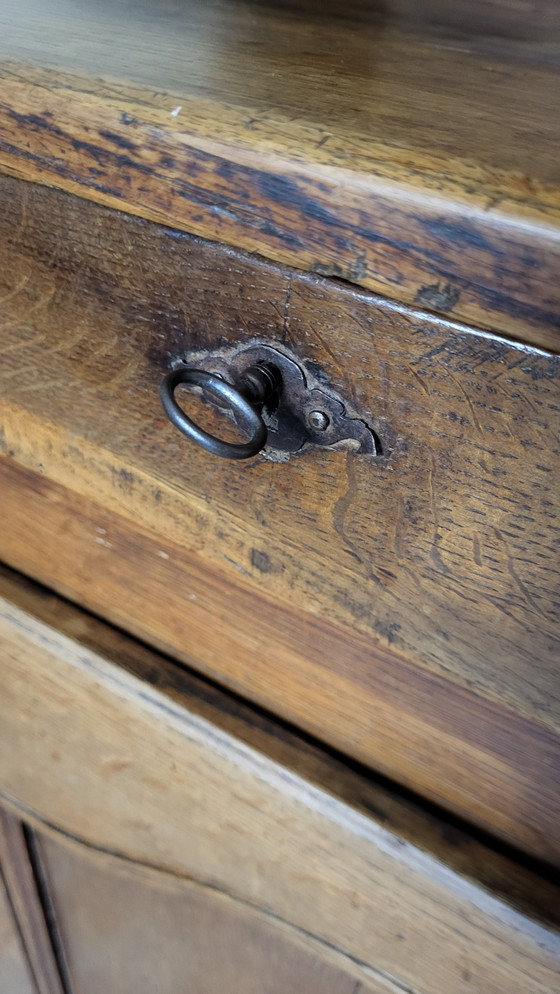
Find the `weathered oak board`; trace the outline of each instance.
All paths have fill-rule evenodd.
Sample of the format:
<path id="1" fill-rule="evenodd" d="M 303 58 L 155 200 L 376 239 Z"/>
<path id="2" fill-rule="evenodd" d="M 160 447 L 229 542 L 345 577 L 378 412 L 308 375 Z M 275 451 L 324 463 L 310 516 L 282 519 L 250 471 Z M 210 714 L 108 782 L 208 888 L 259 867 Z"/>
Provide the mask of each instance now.
<path id="1" fill-rule="evenodd" d="M 5 0 L 0 11 L 0 168 L 26 179 L 51 184 L 103 203 L 312 271 L 339 276 L 405 302 L 412 303 L 546 346 L 559 345 L 560 173 L 558 168 L 560 76 L 558 70 L 560 19 L 555 0 L 538 4 L 538 14 L 527 4 L 360 3 L 340 4 L 178 0 L 149 5 L 28 0 Z"/>
<path id="2" fill-rule="evenodd" d="M 205 698 L 202 687 L 153 654 L 83 614 L 2 575 L 1 579 L 0 628 L 4 691 L 0 699 L 0 794 L 49 838 L 38 841 L 72 975 L 86 994 L 104 964 L 124 992 L 132 988 L 125 957 L 113 955 L 111 941 L 121 941 L 125 949 L 141 935 L 143 910 L 149 903 L 159 922 L 183 921 L 189 905 L 215 924 L 205 934 L 229 933 L 228 956 L 251 976 L 275 960 L 306 978 L 305 989 L 350 994 L 410 991 L 414 994 L 470 994 L 474 989 L 490 994 L 553 994 L 560 964 L 559 934 L 445 864 L 455 845 L 443 835 L 437 855 L 408 840 L 308 779 L 309 770 L 330 764 L 302 745 L 303 777 L 295 736 L 275 741 L 293 763 L 279 762 L 263 751 L 263 739 L 275 743 L 274 726 L 259 720 L 253 744 L 249 715 L 241 708 L 228 719 L 246 730 L 240 738 L 220 726 L 225 707 Z M 558 915 L 557 888 L 472 842 L 470 871 L 489 864 L 540 907 L 541 914 Z M 342 778 L 333 763 L 334 778 L 373 809 L 380 797 L 365 779 L 347 770 Z M 95 956 L 95 941 L 105 916 L 104 956 Z M 79 882 L 80 901 L 71 905 L 72 880 Z M 64 843 L 52 841 L 53 831 L 65 835 Z"/>
<path id="3" fill-rule="evenodd" d="M 342 749 L 549 859 L 559 858 L 558 565 L 558 359 L 389 304 L 362 292 L 296 273 L 6 177 L 0 184 L 1 408 L 4 460 L 0 556 L 332 742 Z M 163 418 L 157 394 L 160 376 L 186 349 L 258 338 L 286 342 L 377 423 L 387 456 L 376 463 L 339 452 L 314 452 L 279 465 L 262 458 L 242 467 L 215 460 L 186 442 Z"/>

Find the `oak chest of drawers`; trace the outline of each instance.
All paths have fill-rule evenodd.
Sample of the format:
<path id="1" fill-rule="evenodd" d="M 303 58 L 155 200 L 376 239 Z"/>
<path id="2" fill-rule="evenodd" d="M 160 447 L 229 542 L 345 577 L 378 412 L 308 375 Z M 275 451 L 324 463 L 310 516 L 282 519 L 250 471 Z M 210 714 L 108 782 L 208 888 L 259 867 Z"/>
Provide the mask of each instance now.
<path id="1" fill-rule="evenodd" d="M 362 767 L 332 774 L 342 793 L 364 790 L 368 775 L 440 807 L 442 819 L 460 817 L 475 835 L 473 864 L 487 867 L 494 848 L 513 847 L 501 869 L 476 884 L 499 891 L 502 879 L 519 874 L 518 894 L 559 863 L 557 123 L 543 98 L 556 84 L 553 14 L 530 44 L 514 17 L 500 44 L 474 27 L 469 40 L 450 37 L 457 26 L 422 28 L 407 15 L 382 28 L 379 14 L 355 3 L 344 18 L 334 7 L 292 9 L 280 4 L 168 4 L 134 18 L 134 40 L 124 47 L 130 4 L 104 12 L 28 3 L 27 18 L 10 7 L 0 16 L 0 558 L 11 567 L 171 659 L 154 656 L 122 679 L 127 706 L 119 711 L 118 666 L 129 672 L 134 643 L 126 635 L 96 635 L 108 667 L 90 684 L 79 650 L 89 617 L 6 575 L 8 658 L 25 658 L 16 633 L 21 622 L 31 666 L 30 701 L 44 683 L 54 702 L 70 673 L 85 729 L 96 740 L 94 698 L 98 679 L 101 722 L 131 721 L 131 740 L 138 749 L 161 702 L 151 699 L 156 674 L 189 668 Z M 4 800 L 37 827 L 37 818 L 99 848 L 126 852 L 146 867 L 179 875 L 192 872 L 127 772 L 128 811 L 120 808 L 101 772 L 103 748 L 124 748 L 118 733 L 100 734 L 98 751 L 83 747 L 85 788 L 75 786 L 85 816 L 75 814 L 65 792 L 76 771 L 66 758 L 66 779 L 39 763 L 39 740 L 8 758 L 0 786 Z M 182 436 L 164 415 L 160 382 L 171 371 L 194 366 L 233 380 L 250 356 L 272 355 L 287 397 L 290 362 L 299 368 L 303 392 L 293 401 L 299 442 L 278 448 L 281 407 L 265 409 L 269 443 L 251 460 L 218 459 Z M 221 768 L 211 789 L 223 799 L 214 809 L 195 780 L 185 788 L 205 814 L 187 828 L 208 882 L 306 929 L 268 869 L 254 893 L 248 879 L 287 845 L 289 818 L 256 857 L 236 847 L 242 815 L 225 786 L 239 764 Z M 325 990 L 361 989 L 363 974 L 347 973 L 347 954 L 414 990 L 500 990 L 494 973 L 460 980 L 455 956 L 448 987 L 430 987 L 431 968 L 395 977 L 396 952 L 383 961 L 386 937 L 372 953 L 351 915 Z M 56 902 L 91 872 L 76 857 L 58 855 L 59 841 L 35 841 L 35 873 L 51 871 Z M 320 849 L 310 786 L 293 832 L 309 832 L 296 857 L 285 856 L 296 894 L 307 847 Z M 78 721 L 56 746 L 56 708 L 37 716 L 51 751 L 80 753 Z M 155 770 L 151 758 L 131 759 L 148 779 L 162 777 L 167 762 L 165 718 L 154 721 L 153 751 L 166 761 Z M 219 432 L 231 430 L 223 411 L 183 394 L 184 408 Z M 30 729 L 13 682 L 6 696 L 10 740 Z M 272 989 L 324 988 L 303 961 Z M 184 816 L 179 793 L 167 786 L 162 809 L 177 826 Z M 263 967 L 238 964 L 236 986 L 217 973 L 209 991 L 230 983 L 232 992 Z M 408 821 L 425 823 L 400 797 L 394 839 Z M 505 120 L 502 103 L 522 75 L 518 105 Z M 254 800 L 279 815 L 280 787 Z M 209 825 L 233 804 L 230 835 Z M 337 942 L 334 918 L 321 906 L 328 942 Z M 255 923 L 244 919 L 232 946 L 242 946 Z M 50 689 L 38 646 L 55 662 Z M 107 788 L 107 827 L 95 813 Z M 328 843 L 344 868 L 344 839 Z M 92 927 L 84 901 L 82 945 Z M 544 973 L 531 990 L 553 990 Z M 543 883 L 542 909 L 555 902 Z M 375 441 L 360 446 L 358 425 Z M 302 885 L 301 907 L 315 899 Z"/>

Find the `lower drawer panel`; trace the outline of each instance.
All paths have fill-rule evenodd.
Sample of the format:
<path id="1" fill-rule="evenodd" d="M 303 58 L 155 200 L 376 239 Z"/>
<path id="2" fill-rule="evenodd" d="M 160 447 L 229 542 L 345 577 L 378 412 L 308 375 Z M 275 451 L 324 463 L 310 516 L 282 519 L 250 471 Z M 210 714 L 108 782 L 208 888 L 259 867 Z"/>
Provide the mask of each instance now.
<path id="1" fill-rule="evenodd" d="M 362 292 L 286 270 L 56 193 L 2 178 L 0 182 L 2 461 L 4 527 L 0 540 L 1 557 L 358 758 L 545 858 L 559 859 L 558 556 L 558 363 L 555 357 L 393 306 Z M 261 458 L 247 465 L 224 463 L 190 446 L 162 417 L 157 388 L 165 370 L 189 349 L 221 347 L 255 339 L 285 343 L 376 423 L 386 454 L 377 462 L 345 452 L 314 451 L 280 464 Z"/>
<path id="2" fill-rule="evenodd" d="M 553 994 L 560 964 L 558 887 L 464 832 L 418 809 L 348 767 L 107 626 L 0 569 L 0 648 L 4 686 L 0 701 L 0 802 L 26 819 L 33 860 L 72 989 L 87 994 L 146 990 L 282 994 L 289 989 L 324 994 L 397 994 L 403 990 L 453 994 Z"/>

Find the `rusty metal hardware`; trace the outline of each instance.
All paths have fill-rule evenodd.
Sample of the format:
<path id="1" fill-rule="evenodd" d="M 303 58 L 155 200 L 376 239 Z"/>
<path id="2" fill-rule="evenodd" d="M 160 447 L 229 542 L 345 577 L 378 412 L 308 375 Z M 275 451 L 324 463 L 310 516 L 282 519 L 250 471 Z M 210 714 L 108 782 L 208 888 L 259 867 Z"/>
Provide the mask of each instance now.
<path id="1" fill-rule="evenodd" d="M 241 349 L 217 352 L 212 355 L 192 354 L 165 376 L 161 389 L 161 398 L 164 409 L 171 421 L 185 434 L 208 452 L 229 459 L 246 459 L 263 450 L 271 458 L 284 456 L 312 446 L 348 448 L 362 454 L 381 455 L 379 441 L 374 431 L 364 420 L 349 412 L 347 403 L 322 383 L 285 350 L 268 345 L 255 344 Z M 174 393 L 179 384 L 189 384 L 201 390 L 203 399 L 220 410 L 250 436 L 248 441 L 240 443 L 227 442 L 205 431 L 190 418 L 177 403 Z"/>

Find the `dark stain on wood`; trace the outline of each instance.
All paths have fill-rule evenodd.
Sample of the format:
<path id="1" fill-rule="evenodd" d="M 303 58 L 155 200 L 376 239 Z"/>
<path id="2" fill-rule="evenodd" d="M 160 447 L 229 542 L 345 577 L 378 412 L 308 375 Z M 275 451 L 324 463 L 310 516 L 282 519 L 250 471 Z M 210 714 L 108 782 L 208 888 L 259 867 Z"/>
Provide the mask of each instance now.
<path id="1" fill-rule="evenodd" d="M 280 563 L 273 562 L 270 557 L 264 550 L 254 549 L 251 552 L 251 564 L 262 573 L 277 573 L 282 572 L 283 568 L 282 564 Z"/>
<path id="2" fill-rule="evenodd" d="M 427 286 L 419 288 L 414 301 L 421 306 L 430 309 L 449 312 L 453 310 L 460 297 L 460 290 L 451 286 L 452 285 L 448 283 L 444 285 L 438 283 Z"/>

